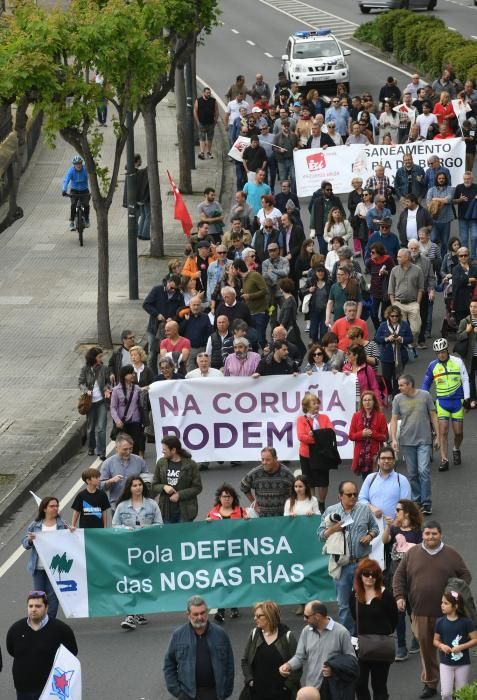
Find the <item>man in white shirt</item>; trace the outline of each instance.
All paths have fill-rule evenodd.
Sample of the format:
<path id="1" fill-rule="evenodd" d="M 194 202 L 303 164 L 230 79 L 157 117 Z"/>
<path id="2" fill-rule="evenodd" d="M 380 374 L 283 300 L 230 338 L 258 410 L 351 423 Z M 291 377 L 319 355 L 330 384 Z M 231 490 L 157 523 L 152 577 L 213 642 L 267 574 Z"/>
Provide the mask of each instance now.
<path id="1" fill-rule="evenodd" d="M 437 119 L 436 115 L 432 113 L 432 104 L 428 101 L 424 101 L 422 105 L 423 112 L 417 117 L 416 122 L 418 126 L 419 130 L 419 136 L 425 139 L 427 139 L 428 130 L 431 125 L 437 123 Z"/>
<path id="2" fill-rule="evenodd" d="M 240 116 L 240 108 L 245 107 L 248 115 L 251 111 L 251 107 L 249 103 L 245 101 L 243 93 L 238 93 L 235 99 L 228 102 L 226 107 L 224 119 L 225 123 L 225 127 L 229 132 L 229 139 L 232 144 L 232 136 L 231 132 L 233 123 L 236 118 Z"/>
<path id="3" fill-rule="evenodd" d="M 418 96 L 418 90 L 426 86 L 426 82 L 421 79 L 418 73 L 416 73 L 411 76 L 411 82 L 407 86 L 404 92 L 409 92 L 412 97 L 412 101 L 416 100 Z"/>
<path id="4" fill-rule="evenodd" d="M 210 365 L 210 361 L 209 356 L 206 352 L 201 352 L 196 356 L 197 369 L 192 370 L 187 373 L 185 378 L 187 379 L 201 377 L 199 378 L 219 377 L 223 376 L 220 370 L 212 368 Z"/>

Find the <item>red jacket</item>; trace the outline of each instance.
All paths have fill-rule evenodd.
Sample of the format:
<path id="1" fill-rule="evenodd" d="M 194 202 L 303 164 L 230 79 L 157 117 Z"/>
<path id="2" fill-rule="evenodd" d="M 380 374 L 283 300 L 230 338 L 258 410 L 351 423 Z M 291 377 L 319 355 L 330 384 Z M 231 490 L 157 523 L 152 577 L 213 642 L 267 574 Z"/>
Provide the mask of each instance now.
<path id="1" fill-rule="evenodd" d="M 310 456 L 309 449 L 309 445 L 315 443 L 314 437 L 310 435 L 310 429 L 311 431 L 310 423 L 313 424 L 313 420 L 304 416 L 299 416 L 296 425 L 297 436 L 300 444 L 299 449 L 299 455 L 307 458 Z M 323 429 L 326 428 L 330 428 L 334 430 L 334 426 L 328 416 L 320 413 L 317 417 L 319 428 Z"/>
<path id="2" fill-rule="evenodd" d="M 384 442 L 388 440 L 388 429 L 386 419 L 382 412 L 373 411 L 371 418 L 371 429 L 373 433 L 371 440 L 371 448 L 370 450 L 372 459 L 376 455 Z M 355 473 L 359 473 L 358 468 L 359 458 L 363 444 L 363 415 L 361 411 L 353 413 L 350 425 L 348 436 L 351 440 L 355 442 L 353 456 L 352 469 Z M 367 471 L 373 471 L 373 466 L 371 462 Z"/>
<path id="3" fill-rule="evenodd" d="M 206 517 L 214 520 L 218 520 L 223 519 L 219 512 L 222 505 L 218 504 L 212 508 L 209 512 Z M 246 517 L 246 514 L 244 514 L 244 509 L 240 506 L 236 506 L 232 512 L 230 516 L 231 519 L 240 519 Z"/>

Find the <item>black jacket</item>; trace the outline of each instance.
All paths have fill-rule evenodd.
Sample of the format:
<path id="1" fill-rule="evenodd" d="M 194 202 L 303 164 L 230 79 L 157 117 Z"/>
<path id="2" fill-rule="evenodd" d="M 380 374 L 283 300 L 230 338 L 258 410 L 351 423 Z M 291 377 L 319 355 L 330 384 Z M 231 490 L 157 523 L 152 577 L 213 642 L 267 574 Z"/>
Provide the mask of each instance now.
<path id="1" fill-rule="evenodd" d="M 320 694 L 321 700 L 354 700 L 356 682 L 359 676 L 359 664 L 356 656 L 348 654 L 337 654 L 332 656 L 326 661 L 334 673 L 329 677 L 324 678 L 323 682 L 320 688 Z"/>
<path id="2" fill-rule="evenodd" d="M 427 209 L 419 205 L 417 209 L 416 220 L 417 230 L 426 227 L 431 228 L 433 224 L 433 220 Z M 406 208 L 401 212 L 398 222 L 397 228 L 399 236 L 400 242 L 406 248 L 408 243 L 406 232 L 408 213 L 408 209 Z"/>
<path id="3" fill-rule="evenodd" d="M 341 461 L 337 447 L 336 434 L 334 430 L 330 428 L 321 428 L 313 431 L 315 443 L 310 445 L 310 460 L 319 471 L 330 469 L 337 469 Z"/>
<path id="4" fill-rule="evenodd" d="M 177 313 L 178 309 L 185 305 L 184 298 L 181 292 L 176 290 L 170 299 L 163 284 L 162 284 L 153 287 L 146 297 L 143 303 L 143 308 L 150 316 L 147 328 L 148 333 L 156 334 L 158 329 L 159 322 L 156 317 L 161 313 L 165 319 L 171 318 L 174 319 Z"/>
<path id="5" fill-rule="evenodd" d="M 314 229 L 316 236 L 321 237 L 324 235 L 324 229 L 326 222 L 324 215 L 324 199 L 321 193 L 321 189 L 317 193 L 313 193 L 312 198 L 312 203 L 310 221 L 310 228 Z M 337 195 L 332 195 L 330 199 L 332 208 L 337 207 L 341 211 L 343 219 L 347 217 L 340 199 Z"/>
<path id="6" fill-rule="evenodd" d="M 333 147 L 336 145 L 329 135 L 321 132 L 320 137 L 320 143 L 319 147 L 321 148 L 324 146 L 329 146 Z M 308 149 L 312 147 L 313 136 L 310 135 L 310 136 L 307 141 L 306 148 Z"/>

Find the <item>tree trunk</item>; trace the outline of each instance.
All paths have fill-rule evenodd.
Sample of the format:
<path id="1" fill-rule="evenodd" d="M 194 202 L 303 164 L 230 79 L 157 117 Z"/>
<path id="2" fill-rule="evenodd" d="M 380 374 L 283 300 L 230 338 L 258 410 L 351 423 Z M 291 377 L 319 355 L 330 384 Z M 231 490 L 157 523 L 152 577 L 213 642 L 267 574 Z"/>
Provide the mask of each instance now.
<path id="1" fill-rule="evenodd" d="M 112 347 L 112 338 L 109 314 L 109 252 L 108 229 L 108 209 L 107 205 L 101 198 L 94 202 L 97 220 L 98 248 L 98 285 L 97 308 L 97 333 L 99 345 L 106 348 Z"/>
<path id="2" fill-rule="evenodd" d="M 150 233 L 151 237 L 150 246 L 150 253 L 152 257 L 160 258 L 164 256 L 164 235 L 162 205 L 161 188 L 159 176 L 158 153 L 156 119 L 156 108 L 154 104 L 147 103 L 142 110 L 145 128 L 147 161 L 151 215 L 151 224 Z"/>
<path id="3" fill-rule="evenodd" d="M 9 205 L 8 218 L 11 223 L 23 216 L 23 211 L 18 205 L 17 198 L 22 171 L 23 167 L 26 162 L 25 152 L 26 148 L 26 127 L 28 120 L 27 112 L 29 104 L 29 100 L 25 95 L 18 103 L 16 111 L 14 128 L 17 138 L 17 152 L 16 157 L 12 164 L 12 178 L 11 187 L 9 195 Z"/>
<path id="4" fill-rule="evenodd" d="M 179 189 L 184 194 L 192 194 L 192 185 L 191 170 L 187 153 L 186 134 L 186 98 L 184 72 L 184 66 L 176 66 L 175 77 L 176 113 L 177 125 L 178 144 L 179 162 Z"/>
<path id="5" fill-rule="evenodd" d="M 192 77 L 192 104 L 194 105 L 197 98 L 197 84 L 196 61 L 197 49 L 195 44 L 194 50 L 191 55 L 190 61 Z M 199 147 L 199 137 L 198 126 L 193 118 L 194 138 L 194 145 Z"/>

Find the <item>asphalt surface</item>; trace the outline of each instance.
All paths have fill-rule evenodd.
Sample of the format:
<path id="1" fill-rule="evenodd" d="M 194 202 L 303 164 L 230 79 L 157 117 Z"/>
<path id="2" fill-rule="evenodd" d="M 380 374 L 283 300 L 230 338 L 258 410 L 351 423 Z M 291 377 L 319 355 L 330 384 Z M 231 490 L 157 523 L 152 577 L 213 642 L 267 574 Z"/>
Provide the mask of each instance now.
<path id="1" fill-rule="evenodd" d="M 149 700 L 169 697 L 162 678 L 162 660 L 171 632 L 184 618 L 177 614 L 150 615 L 150 624 L 131 633 L 120 630 L 120 617 L 89 620 L 76 620 L 72 622 L 78 642 L 83 669 L 83 698 L 109 700 Z M 214 32 L 199 51 L 198 73 L 221 96 L 238 72 L 244 72 L 250 85 L 256 71 L 263 71 L 266 80 L 273 83 L 281 64 L 279 60 L 264 56 L 264 52 L 280 57 L 288 34 L 296 28 L 289 17 L 273 10 L 264 12 L 264 4 L 255 0 L 243 0 L 239 5 L 228 0 L 223 6 L 223 26 Z M 476 569 L 474 496 L 475 492 L 474 456 L 477 450 L 476 411 L 466 417 L 462 465 L 442 475 L 437 472 L 438 459 L 433 463 L 434 515 L 443 525 L 445 541 L 458 549 L 472 571 Z M 25 614 L 25 596 L 31 587 L 31 579 L 26 570 L 26 555 L 24 554 L 1 577 L 2 605 L 0 609 L 0 641 L 4 658 L 4 670 L 0 677 L 0 698 L 14 698 L 10 669 L 11 665 L 4 648 L 4 636 L 11 623 Z M 418 697 L 420 690 L 420 662 L 415 655 L 403 664 L 394 664 L 390 676 L 390 699 L 401 700 Z M 0 576 L 3 571 L 2 567 L 16 549 L 35 510 L 33 500 L 21 508 L 2 529 L 0 536 Z M 252 464 L 233 468 L 213 464 L 209 471 L 202 474 L 204 489 L 199 498 L 199 520 L 210 509 L 215 490 L 225 479 L 237 487 L 243 474 Z M 352 54 L 352 92 L 369 89 L 376 93 L 389 73 L 389 68 L 358 54 Z M 72 488 L 81 471 L 93 461 L 83 451 L 65 465 L 41 488 L 40 495 L 55 494 L 61 499 Z M 225 628 L 230 633 L 236 659 L 237 672 L 233 700 L 238 698 L 242 685 L 240 658 L 252 622 L 251 613 L 244 609 L 239 620 L 226 619 Z M 347 3 L 329 2 L 319 6 L 354 21 L 361 19 Z M 427 349 L 409 369 L 420 381 L 433 353 Z M 338 482 L 350 474 L 349 465 L 345 464 L 331 478 L 329 503 L 334 502 Z M 298 634 L 304 623 L 293 614 L 293 608 L 283 608 L 283 619 Z M 440 0 L 439 7 L 448 8 L 456 16 L 474 11 Z M 434 327 L 438 329 L 442 316 L 442 306 L 437 302 Z M 153 446 L 148 446 L 148 463 L 154 463 Z M 71 511 L 65 507 L 62 515 L 68 520 Z M 330 605 L 332 615 L 336 606 Z"/>

